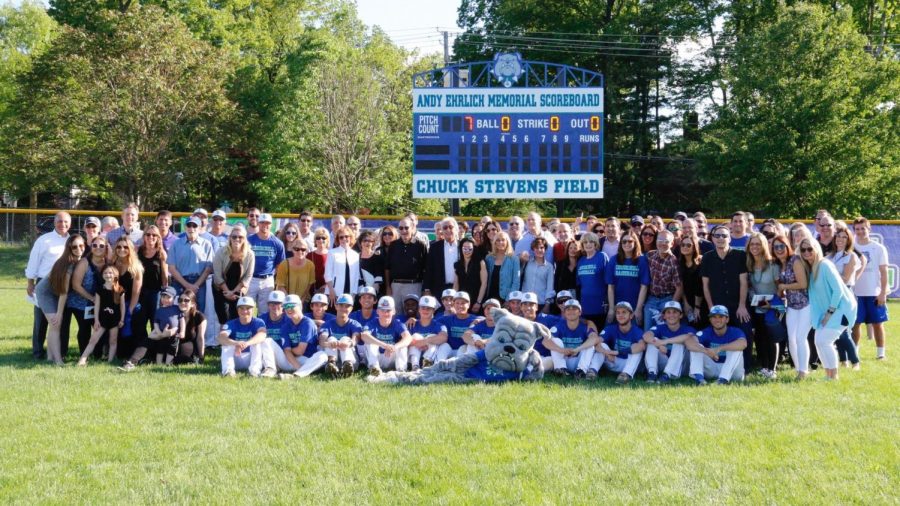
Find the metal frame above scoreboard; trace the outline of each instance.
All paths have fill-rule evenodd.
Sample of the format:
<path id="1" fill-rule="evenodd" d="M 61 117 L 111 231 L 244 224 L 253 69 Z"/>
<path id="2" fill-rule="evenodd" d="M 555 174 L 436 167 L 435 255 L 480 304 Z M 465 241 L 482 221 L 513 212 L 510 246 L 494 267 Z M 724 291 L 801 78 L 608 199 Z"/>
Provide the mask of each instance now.
<path id="1" fill-rule="evenodd" d="M 518 53 L 498 53 L 492 61 L 459 64 L 415 74 L 413 80 L 413 195 L 418 198 L 515 198 L 522 199 L 557 198 L 603 198 L 603 77 L 600 73 L 560 64 L 522 60 Z"/>

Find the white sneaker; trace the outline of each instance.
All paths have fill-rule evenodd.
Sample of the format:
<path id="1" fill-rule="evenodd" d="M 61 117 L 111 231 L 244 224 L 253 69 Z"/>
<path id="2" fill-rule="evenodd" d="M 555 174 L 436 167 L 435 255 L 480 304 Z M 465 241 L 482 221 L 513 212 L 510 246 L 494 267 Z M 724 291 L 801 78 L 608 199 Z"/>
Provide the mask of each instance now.
<path id="1" fill-rule="evenodd" d="M 267 367 L 261 372 L 260 376 L 264 378 L 273 378 L 275 377 L 277 373 L 275 369 L 271 367 Z"/>

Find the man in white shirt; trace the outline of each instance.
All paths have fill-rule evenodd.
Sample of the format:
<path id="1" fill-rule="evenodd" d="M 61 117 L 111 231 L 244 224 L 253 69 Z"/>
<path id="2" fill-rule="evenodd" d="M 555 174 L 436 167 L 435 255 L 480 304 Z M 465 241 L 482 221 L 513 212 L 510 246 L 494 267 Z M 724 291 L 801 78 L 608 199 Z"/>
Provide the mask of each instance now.
<path id="1" fill-rule="evenodd" d="M 513 216 L 509 219 L 507 232 L 510 238 L 511 246 L 514 250 L 524 234 L 524 222 L 519 216 Z"/>
<path id="2" fill-rule="evenodd" d="M 515 253 L 519 257 L 521 261 L 526 262 L 532 258 L 533 254 L 531 250 L 531 245 L 535 238 L 542 237 L 547 241 L 547 248 L 551 250 L 557 241 L 549 231 L 543 231 L 541 226 L 542 222 L 541 216 L 536 212 L 533 211 L 528 213 L 526 220 L 526 231 L 523 235 L 520 241 L 517 242 L 514 248 Z"/>
<path id="3" fill-rule="evenodd" d="M 602 250 L 610 258 L 614 258 L 618 253 L 620 233 L 620 223 L 617 217 L 610 217 L 605 220 L 604 232 L 605 236 L 603 241 L 601 241 L 602 246 Z"/>
<path id="4" fill-rule="evenodd" d="M 852 221 L 856 238 L 855 249 L 868 260 L 865 268 L 858 278 L 854 287 L 854 292 L 857 297 L 858 307 L 857 319 L 852 331 L 853 340 L 858 344 L 860 337 L 860 325 L 864 323 L 873 328 L 876 345 L 876 353 L 877 359 L 881 360 L 885 358 L 885 341 L 884 324 L 888 319 L 886 301 L 888 293 L 888 276 L 887 272 L 888 258 L 887 250 L 883 245 L 871 240 L 870 235 L 871 225 L 865 217 L 859 217 Z"/>
<path id="5" fill-rule="evenodd" d="M 298 226 L 299 230 L 299 237 L 305 241 L 310 251 L 315 250 L 315 243 L 314 239 L 315 235 L 312 227 L 313 223 L 313 216 L 311 212 L 307 211 L 302 211 L 299 216 Z"/>
<path id="6" fill-rule="evenodd" d="M 127 236 L 133 244 L 138 244 L 143 236 L 140 226 L 139 217 L 139 210 L 136 204 L 130 203 L 122 210 L 122 226 L 108 232 L 107 239 L 109 243 L 114 245 L 119 238 L 123 236 Z"/>
<path id="7" fill-rule="evenodd" d="M 54 264 L 64 253 L 65 244 L 68 239 L 71 222 L 71 216 L 65 212 L 58 212 L 54 220 L 54 231 L 41 235 L 35 242 L 31 250 L 25 272 L 27 280 L 27 297 L 33 298 L 35 287 L 40 280 L 49 274 Z M 35 303 L 34 310 L 34 319 L 32 341 L 32 351 L 34 359 L 41 360 L 46 359 L 46 352 L 44 348 L 48 323 L 39 307 Z"/>

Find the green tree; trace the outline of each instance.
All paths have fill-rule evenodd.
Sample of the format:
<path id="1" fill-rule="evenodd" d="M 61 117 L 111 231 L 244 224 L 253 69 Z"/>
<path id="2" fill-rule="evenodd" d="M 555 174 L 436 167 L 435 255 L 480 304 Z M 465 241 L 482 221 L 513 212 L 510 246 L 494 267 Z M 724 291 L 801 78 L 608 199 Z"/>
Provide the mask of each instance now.
<path id="1" fill-rule="evenodd" d="M 2 150 L 21 190 L 32 186 L 55 191 L 75 184 L 91 192 L 122 200 L 132 200 L 146 206 L 205 200 L 215 180 L 230 177 L 232 165 L 227 157 L 236 107 L 226 96 L 224 87 L 231 67 L 223 52 L 193 38 L 182 22 L 155 7 L 134 7 L 121 13 L 113 11 L 106 13 L 107 32 L 93 32 L 67 27 L 49 50 L 36 59 L 30 71 L 22 76 L 13 118 L 5 125 L 4 134 L 9 141 Z"/>
<path id="2" fill-rule="evenodd" d="M 887 218 L 900 216 L 900 112 L 895 101 L 900 94 L 900 62 L 890 58 L 875 59 L 867 50 L 867 39 L 859 33 L 847 8 L 831 12 L 811 4 L 780 9 L 775 20 L 740 40 L 735 48 L 729 78 L 732 84 L 731 101 L 718 111 L 717 119 L 703 130 L 699 153 L 706 178 L 716 181 L 716 190 L 708 195 L 707 204 L 720 211 L 742 208 L 763 211 L 766 215 L 808 217 L 818 208 L 827 208 L 838 215 L 863 214 Z"/>

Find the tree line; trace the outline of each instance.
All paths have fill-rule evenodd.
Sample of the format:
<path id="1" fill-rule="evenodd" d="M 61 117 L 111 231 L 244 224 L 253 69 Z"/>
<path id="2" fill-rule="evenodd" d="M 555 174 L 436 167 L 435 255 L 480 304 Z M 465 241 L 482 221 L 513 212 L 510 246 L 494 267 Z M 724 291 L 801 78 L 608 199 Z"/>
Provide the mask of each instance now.
<path id="1" fill-rule="evenodd" d="M 411 198 L 411 74 L 443 64 L 437 55 L 410 54 L 378 28 L 365 26 L 348 0 L 224 0 L 212 3 L 181 0 L 52 0 L 48 8 L 32 1 L 0 10 L 0 191 L 37 205 L 50 196 L 70 195 L 74 188 L 85 205 L 113 208 L 132 200 L 147 208 L 264 204 L 272 210 L 441 214 L 447 202 Z M 489 60 L 496 51 L 520 51 L 526 59 L 558 62 L 600 71 L 606 76 L 605 199 L 562 202 L 566 213 L 626 214 L 702 209 L 715 214 L 746 208 L 761 215 L 808 216 L 823 206 L 840 215 L 860 214 L 882 218 L 900 218 L 900 78 L 898 6 L 889 0 L 808 1 L 714 0 L 575 0 L 567 2 L 515 2 L 507 0 L 461 0 L 452 58 L 457 61 Z M 462 202 L 462 213 L 500 215 L 534 209 L 554 214 L 556 201 L 471 200 Z"/>

